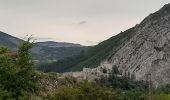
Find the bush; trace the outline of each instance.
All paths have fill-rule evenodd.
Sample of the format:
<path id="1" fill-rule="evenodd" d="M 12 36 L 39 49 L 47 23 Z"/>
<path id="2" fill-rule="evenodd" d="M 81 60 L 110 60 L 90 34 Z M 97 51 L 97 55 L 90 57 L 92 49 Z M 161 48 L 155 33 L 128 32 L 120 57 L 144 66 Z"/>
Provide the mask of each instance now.
<path id="1" fill-rule="evenodd" d="M 51 94 L 50 99 L 55 100 L 122 100 L 118 98 L 120 98 L 120 93 L 117 91 L 116 90 L 114 91 L 105 87 L 98 85 L 98 84 L 85 81 L 86 82 L 81 82 L 75 85 L 74 87 L 70 87 L 62 86 L 56 89 L 52 95 Z"/>

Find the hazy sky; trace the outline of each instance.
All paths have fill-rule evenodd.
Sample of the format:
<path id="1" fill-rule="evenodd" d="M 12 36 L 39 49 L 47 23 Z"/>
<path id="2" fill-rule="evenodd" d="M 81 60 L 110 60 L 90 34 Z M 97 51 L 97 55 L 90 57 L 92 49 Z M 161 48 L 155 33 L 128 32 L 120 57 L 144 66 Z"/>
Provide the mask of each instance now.
<path id="1" fill-rule="evenodd" d="M 34 38 L 38 39 L 38 41 L 44 41 L 48 40 L 61 41 L 76 43 L 79 43 L 85 45 L 92 45 L 104 40 L 112 36 L 117 34 L 121 31 L 123 31 L 129 28 L 134 26 L 142 21 L 145 17 L 159 9 L 165 4 L 170 3 L 170 0 L 0 0 L 0 30 L 17 37 L 23 38 L 27 35 L 33 34 Z"/>

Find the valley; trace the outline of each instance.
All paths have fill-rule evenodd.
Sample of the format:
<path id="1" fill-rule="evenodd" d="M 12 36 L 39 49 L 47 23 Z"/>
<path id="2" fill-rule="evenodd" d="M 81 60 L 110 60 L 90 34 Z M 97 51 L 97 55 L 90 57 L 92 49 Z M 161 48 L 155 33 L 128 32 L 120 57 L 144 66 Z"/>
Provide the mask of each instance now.
<path id="1" fill-rule="evenodd" d="M 160 9 L 154 13 L 152 13 L 145 18 L 138 24 L 133 27 L 121 32 L 120 33 L 105 40 L 96 45 L 90 46 L 84 46 L 80 44 L 50 41 L 38 42 L 31 42 L 33 37 L 27 37 L 29 39 L 23 40 L 4 32 L 0 32 L 0 100 L 170 100 L 170 59 L 170 3 L 165 5 Z M 86 22 L 84 21 L 78 24 L 86 24 Z"/>

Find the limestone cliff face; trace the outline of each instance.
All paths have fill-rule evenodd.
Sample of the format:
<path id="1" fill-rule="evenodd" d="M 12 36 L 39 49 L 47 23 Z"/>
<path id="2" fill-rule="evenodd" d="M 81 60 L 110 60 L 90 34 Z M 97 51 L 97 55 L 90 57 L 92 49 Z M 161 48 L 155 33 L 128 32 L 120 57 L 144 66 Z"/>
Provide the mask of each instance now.
<path id="1" fill-rule="evenodd" d="M 151 74 L 155 86 L 162 84 L 170 83 L 170 4 L 166 5 L 161 9 L 155 13 L 150 15 L 134 28 L 135 35 L 118 50 L 109 60 L 110 63 L 114 66 L 114 65 L 118 67 L 118 68 L 122 73 L 124 75 L 126 74 L 135 75 L 137 80 L 146 80 L 147 74 Z"/>
<path id="2" fill-rule="evenodd" d="M 81 79 L 87 79 L 92 80 L 96 78 L 100 78 L 101 76 L 106 75 L 106 77 L 111 70 L 113 66 L 118 68 L 121 73 L 121 75 L 135 76 L 136 81 L 137 80 L 147 80 L 148 73 L 149 74 L 151 74 L 152 79 L 154 86 L 156 86 L 170 83 L 170 4 L 167 4 L 157 12 L 152 14 L 147 17 L 139 24 L 134 27 L 130 34 L 133 34 L 130 39 L 126 40 L 126 42 L 121 44 L 115 54 L 115 50 L 113 50 L 114 53 L 108 57 L 109 58 L 105 61 L 101 62 L 100 66 L 99 67 L 90 69 L 91 68 L 84 68 L 83 71 L 79 72 L 71 72 L 64 75 L 68 76 L 72 76 L 77 77 Z M 105 72 L 103 72 L 103 69 L 108 70 Z"/>

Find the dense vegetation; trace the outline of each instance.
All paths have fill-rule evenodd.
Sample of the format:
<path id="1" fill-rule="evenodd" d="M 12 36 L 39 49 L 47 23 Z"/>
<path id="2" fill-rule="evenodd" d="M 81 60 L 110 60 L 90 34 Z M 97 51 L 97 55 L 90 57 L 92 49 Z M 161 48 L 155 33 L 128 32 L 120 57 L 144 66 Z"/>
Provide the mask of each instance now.
<path id="1" fill-rule="evenodd" d="M 93 82 L 83 81 L 78 81 L 77 79 L 70 77 L 62 77 L 59 75 L 55 73 L 51 73 L 45 74 L 49 76 L 48 77 L 44 76 L 44 74 L 36 71 L 34 68 L 34 63 L 31 56 L 30 55 L 29 50 L 33 45 L 33 44 L 29 42 L 29 38 L 28 41 L 23 42 L 21 46 L 19 48 L 18 52 L 12 52 L 6 48 L 2 47 L 0 49 L 0 100 L 148 100 L 148 92 L 147 83 L 143 82 L 138 82 L 131 79 L 127 76 L 121 77 L 116 76 L 119 72 L 113 68 L 112 72 L 110 73 L 109 77 L 103 77 L 100 79 Z M 170 85 L 166 85 L 168 86 L 163 86 L 157 89 L 153 90 L 153 96 L 154 100 L 169 100 L 170 98 Z M 51 88 L 51 84 L 55 84 L 56 83 L 56 87 Z M 49 88 L 48 92 L 45 88 Z M 44 84 L 41 83 L 44 82 Z"/>
<path id="2" fill-rule="evenodd" d="M 39 53 L 33 51 L 34 49 L 32 50 L 32 54 L 34 58 L 38 60 L 42 63 L 42 62 L 46 62 L 48 64 L 50 62 L 51 62 L 63 59 L 69 57 L 78 55 L 82 54 L 80 53 L 87 50 L 85 49 L 89 49 L 86 47 L 41 47 L 41 51 L 40 49 Z"/>
<path id="3" fill-rule="evenodd" d="M 58 81 L 59 82 L 59 86 L 50 94 L 46 97 L 45 98 L 45 99 L 50 100 L 149 100 L 149 95 L 148 90 L 147 83 L 140 81 L 142 82 L 135 81 L 127 77 L 124 77 L 122 78 L 111 75 L 107 78 L 106 78 L 99 80 L 95 82 L 82 81 L 78 81 L 75 79 L 71 77 L 67 77 L 63 79 Z M 153 100 L 169 100 L 170 98 L 170 89 L 169 85 L 167 85 L 154 90 L 153 91 Z"/>
<path id="4" fill-rule="evenodd" d="M 56 62 L 40 66 L 39 69 L 44 71 L 47 72 L 55 71 L 56 72 L 60 72 L 73 71 L 82 70 L 83 66 L 84 67 L 90 68 L 97 67 L 101 62 L 102 61 L 106 59 L 109 60 L 119 48 L 119 46 L 124 45 L 124 43 L 128 41 L 134 34 L 133 35 L 134 28 L 132 28 L 128 30 L 110 38 L 109 39 L 104 41 L 93 47 L 89 48 L 86 52 L 82 53 L 80 54 L 82 55 L 70 57 L 63 60 L 61 60 L 58 62 Z M 69 63 L 66 62 L 70 61 L 69 62 Z M 68 63 L 67 64 L 67 65 L 64 64 Z"/>
<path id="5" fill-rule="evenodd" d="M 86 81 L 85 82 L 81 82 L 76 84 L 72 87 L 62 86 L 55 90 L 53 94 L 51 94 L 50 99 L 53 100 L 119 100 L 120 97 L 121 99 L 120 93 L 119 95 L 119 91 L 114 91 L 103 86 L 98 85 L 95 83 L 90 83 Z"/>
<path id="6" fill-rule="evenodd" d="M 48 63 L 42 63 L 38 66 L 38 70 L 40 70 L 44 72 L 56 72 L 60 73 L 70 71 L 72 66 L 76 66 L 76 64 L 80 62 L 80 60 L 81 62 L 83 58 L 79 55 L 71 57 L 64 58 L 66 59 L 61 59 L 56 62 Z"/>

